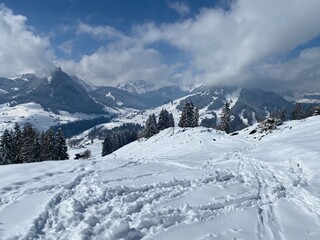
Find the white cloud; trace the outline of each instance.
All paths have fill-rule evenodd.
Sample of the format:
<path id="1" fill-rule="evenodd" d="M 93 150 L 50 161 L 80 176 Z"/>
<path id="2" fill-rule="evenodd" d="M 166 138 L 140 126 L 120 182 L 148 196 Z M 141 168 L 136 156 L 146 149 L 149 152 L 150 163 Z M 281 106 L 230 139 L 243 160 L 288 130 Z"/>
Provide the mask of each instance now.
<path id="1" fill-rule="evenodd" d="M 96 85 L 109 85 L 114 86 L 131 81 L 144 80 L 155 84 L 159 87 L 165 85 L 171 80 L 171 76 L 175 70 L 175 66 L 169 66 L 164 64 L 160 53 L 152 48 L 147 49 L 138 47 L 139 46 L 126 47 L 122 45 L 109 45 L 111 46 L 101 48 L 91 55 L 84 55 L 79 62 L 69 61 L 60 61 L 59 63 L 66 72 L 76 75 L 85 79 Z"/>
<path id="2" fill-rule="evenodd" d="M 261 64 L 254 69 L 255 73 L 258 77 L 253 84 L 258 85 L 256 86 L 262 85 L 266 88 L 271 88 L 273 84 L 277 89 L 281 90 L 290 89 L 300 89 L 313 91 L 318 89 L 320 89 L 320 47 L 317 47 L 309 49 L 303 50 L 298 56 L 288 61 L 282 62 Z M 268 79 L 268 82 L 263 83 L 256 81 L 260 79 Z"/>
<path id="3" fill-rule="evenodd" d="M 125 35 L 119 31 L 114 28 L 110 26 L 94 26 L 81 22 L 79 22 L 76 33 L 79 35 L 82 34 L 87 34 L 91 35 L 96 38 L 102 39 L 106 37 L 108 38 L 115 39 L 115 38 L 124 39 L 125 37 Z"/>
<path id="4" fill-rule="evenodd" d="M 48 39 L 35 35 L 26 24 L 27 18 L 21 15 L 15 15 L 11 10 L 0 4 L 0 66 L 1 64 L 0 72 L 0 76 L 11 77 L 18 75 L 16 74 L 31 73 L 35 73 L 40 75 L 47 71 L 47 69 L 52 67 L 51 61 L 54 57 L 53 53 L 49 50 L 50 45 Z"/>
<path id="5" fill-rule="evenodd" d="M 140 26 L 135 27 L 135 33 L 143 42 L 148 43 L 159 41 L 164 41 L 178 48 L 191 56 L 191 63 L 190 68 L 197 70 L 196 78 L 211 84 L 244 84 L 253 80 L 262 73 L 257 74 L 253 69 L 270 61 L 275 56 L 287 53 L 298 46 L 307 42 L 320 34 L 320 26 L 316 23 L 320 22 L 320 15 L 317 13 L 320 8 L 320 1 L 316 0 L 305 1 L 297 0 L 283 0 L 285 1 L 271 0 L 267 1 L 261 0 L 240 0 L 231 4 L 231 9 L 226 12 L 221 9 L 203 9 L 199 15 L 193 18 L 171 24 L 163 24 L 159 26 L 150 23 Z"/>
<path id="6" fill-rule="evenodd" d="M 178 14 L 182 16 L 186 15 L 190 13 L 190 9 L 186 2 L 168 2 L 168 7 L 176 11 L 177 13 L 178 11 Z"/>

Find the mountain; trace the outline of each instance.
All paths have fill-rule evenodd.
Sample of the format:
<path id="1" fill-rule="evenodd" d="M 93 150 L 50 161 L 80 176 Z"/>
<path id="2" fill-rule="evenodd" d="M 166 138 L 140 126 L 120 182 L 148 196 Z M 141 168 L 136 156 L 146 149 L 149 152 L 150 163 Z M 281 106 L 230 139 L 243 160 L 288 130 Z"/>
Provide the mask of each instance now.
<path id="1" fill-rule="evenodd" d="M 148 90 L 153 87 L 144 82 L 138 82 L 143 92 L 133 91 L 129 91 L 115 87 L 97 87 L 79 78 L 68 75 L 58 68 L 46 77 L 39 78 L 31 74 L 23 75 L 13 79 L 1 78 L 0 85 L 0 103 L 4 103 L 8 102 L 12 105 L 34 102 L 39 104 L 47 110 L 56 111 L 62 110 L 71 113 L 79 112 L 87 114 L 98 113 L 105 113 L 104 109 L 115 113 L 119 122 L 127 122 L 126 118 L 130 116 L 131 121 L 143 123 L 148 114 L 152 113 L 159 114 L 162 108 L 166 108 L 172 112 L 177 124 L 185 101 L 190 101 L 199 109 L 201 125 L 207 127 L 217 127 L 220 121 L 220 116 L 223 105 L 228 100 L 231 104 L 231 111 L 232 117 L 231 130 L 234 131 L 242 129 L 264 119 L 280 109 L 285 109 L 290 118 L 294 103 L 285 99 L 277 94 L 256 89 L 251 89 L 231 87 L 209 87 L 204 85 L 196 87 L 192 92 L 181 90 L 179 86 L 172 85 L 155 90 Z M 133 83 L 129 83 L 130 87 Z"/>
<path id="2" fill-rule="evenodd" d="M 272 113 L 280 109 L 286 109 L 288 117 L 290 116 L 293 108 L 293 104 L 275 93 L 262 91 L 263 90 L 231 87 L 203 87 L 196 90 L 189 96 L 183 99 L 177 107 L 180 111 L 184 105 L 185 101 L 192 102 L 200 111 L 200 119 L 202 120 L 201 125 L 208 127 L 215 127 L 219 124 L 221 111 L 224 104 L 227 101 L 231 103 L 231 113 L 233 117 L 231 124 L 232 131 L 238 130 L 263 120 Z"/>
<path id="3" fill-rule="evenodd" d="M 38 103 L 44 108 L 52 111 L 56 111 L 60 110 L 72 113 L 78 112 L 89 113 L 105 113 L 102 105 L 96 102 L 89 96 L 86 88 L 81 84 L 73 79 L 59 68 L 57 68 L 47 76 L 42 78 L 38 78 L 33 75 L 28 75 L 29 79 L 24 77 L 12 80 L 6 79 L 5 78 L 0 87 L 7 92 L 1 102 L 6 101 L 13 102 L 17 104 L 33 102 Z"/>
<path id="4" fill-rule="evenodd" d="M 185 96 L 189 93 L 182 90 L 176 86 L 169 86 L 167 87 L 161 88 L 157 90 L 139 94 L 126 91 L 125 90 L 113 87 L 100 87 L 90 92 L 90 95 L 97 101 L 108 107 L 121 108 L 132 108 L 141 110 L 142 109 L 147 109 L 157 107 L 181 97 Z"/>
<path id="5" fill-rule="evenodd" d="M 315 240 L 320 237 L 319 218 L 319 193 L 320 179 L 319 168 L 320 116 L 298 121 L 287 122 L 260 140 L 260 134 L 248 134 L 255 126 L 244 129 L 236 136 L 231 136 L 212 129 L 200 128 L 187 129 L 175 128 L 167 129 L 149 139 L 134 142 L 105 157 L 101 157 L 101 142 L 96 141 L 82 149 L 68 149 L 71 157 L 87 149 L 91 150 L 92 157 L 85 160 L 50 161 L 28 164 L 0 166 L 0 190 L 1 194 L 0 223 L 0 239 L 6 240 L 13 239 L 155 239 L 175 240 L 196 239 L 244 239 L 248 240 L 265 239 Z"/>

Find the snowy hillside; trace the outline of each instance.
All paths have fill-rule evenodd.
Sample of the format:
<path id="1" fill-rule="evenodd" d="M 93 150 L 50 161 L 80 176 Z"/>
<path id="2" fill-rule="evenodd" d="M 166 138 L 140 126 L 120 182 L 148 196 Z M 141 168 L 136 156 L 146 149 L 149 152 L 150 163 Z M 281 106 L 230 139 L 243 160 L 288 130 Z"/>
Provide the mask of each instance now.
<path id="1" fill-rule="evenodd" d="M 69 113 L 64 111 L 60 111 L 59 114 L 53 112 L 45 111 L 39 104 L 32 102 L 29 103 L 21 104 L 15 106 L 11 106 L 8 104 L 0 104 L 0 135 L 4 129 L 12 129 L 15 123 L 22 124 L 29 122 L 33 124 L 39 131 L 44 131 L 54 125 L 66 123 L 78 120 L 88 119 L 93 118 L 99 115 L 90 114 L 92 115 L 81 113 Z"/>
<path id="2" fill-rule="evenodd" d="M 262 138 L 260 134 L 249 134 L 253 127 L 244 130 L 234 137 L 207 128 L 183 129 L 168 129 L 147 140 L 134 142 L 105 157 L 100 157 L 101 142 L 86 146 L 92 150 L 93 156 L 90 160 L 70 160 L 57 162 L 53 161 L 0 167 L 0 239 L 164 239 L 168 240 L 191 239 L 205 240 L 218 239 L 286 239 L 295 240 L 320 239 L 320 159 L 319 146 L 320 138 L 320 117 L 313 117 L 305 120 L 289 122 Z M 71 156 L 84 149 L 70 149 Z"/>

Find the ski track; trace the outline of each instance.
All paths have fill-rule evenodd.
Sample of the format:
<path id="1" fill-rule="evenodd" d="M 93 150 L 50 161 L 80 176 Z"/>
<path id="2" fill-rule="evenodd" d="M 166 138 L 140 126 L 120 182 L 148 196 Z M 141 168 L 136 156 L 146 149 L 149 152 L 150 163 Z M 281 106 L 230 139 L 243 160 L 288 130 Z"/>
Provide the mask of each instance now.
<path id="1" fill-rule="evenodd" d="M 55 175 L 66 174 L 62 172 L 49 172 L 34 178 L 27 182 L 14 182 L 15 187 L 1 188 L 1 209 L 26 195 L 45 191 L 53 194 L 41 213 L 33 220 L 28 230 L 23 236 L 18 235 L 8 238 L 13 240 L 46 239 L 68 239 L 141 239 L 146 236 L 151 237 L 181 224 L 186 224 L 213 219 L 219 215 L 226 215 L 234 211 L 253 207 L 257 209 L 257 220 L 255 230 L 257 240 L 285 240 L 282 228 L 275 209 L 278 200 L 283 199 L 306 210 L 309 214 L 315 217 L 320 225 L 320 199 L 312 194 L 305 188 L 308 184 L 308 179 L 304 178 L 303 169 L 293 169 L 292 163 L 266 163 L 254 158 L 244 157 L 246 153 L 257 147 L 258 145 L 243 141 L 235 151 L 227 151 L 218 159 L 211 157 L 207 160 L 202 160 L 201 167 L 192 167 L 174 160 L 170 161 L 166 159 L 140 159 L 136 161 L 131 160 L 113 168 L 95 171 L 86 169 L 87 165 L 83 164 L 67 172 L 76 175 L 70 182 L 63 185 L 46 185 L 39 188 L 32 188 L 19 191 L 24 185 L 50 178 Z M 132 181 L 164 174 L 169 171 L 156 171 L 104 180 L 100 178 L 101 174 L 111 173 L 118 170 L 134 168 L 144 164 L 155 163 L 184 170 L 216 169 L 220 166 L 234 161 L 236 167 L 232 170 L 216 170 L 211 173 L 189 180 L 183 179 L 157 182 L 143 185 L 120 185 L 124 181 Z M 195 206 L 184 205 L 179 207 L 170 206 L 170 200 L 178 199 L 198 189 L 216 186 L 222 186 L 222 184 L 241 184 L 256 189 L 256 194 L 241 194 L 229 199 L 224 197 L 221 201 Z M 200 239 L 213 239 L 213 234 L 208 234 Z M 96 160 L 91 162 L 92 166 L 96 164 Z M 160 207 L 165 203 L 169 203 L 169 205 Z M 113 183 L 111 187 L 107 185 Z"/>

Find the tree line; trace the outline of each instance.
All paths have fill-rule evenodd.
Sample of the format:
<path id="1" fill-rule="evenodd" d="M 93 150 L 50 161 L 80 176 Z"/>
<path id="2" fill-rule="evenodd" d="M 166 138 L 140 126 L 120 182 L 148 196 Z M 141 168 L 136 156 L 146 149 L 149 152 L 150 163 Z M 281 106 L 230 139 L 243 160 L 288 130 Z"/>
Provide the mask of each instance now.
<path id="1" fill-rule="evenodd" d="M 141 125 L 137 124 L 128 123 L 118 127 L 116 127 L 112 129 L 106 129 L 102 131 L 100 131 L 100 134 L 96 133 L 97 134 L 101 136 L 101 134 L 105 136 L 102 145 L 102 156 L 108 155 L 109 154 L 120 148 L 125 145 L 137 140 L 139 135 L 139 132 L 143 129 Z M 97 131 L 94 131 L 90 134 L 92 134 Z"/>
<path id="2" fill-rule="evenodd" d="M 45 161 L 46 160 L 63 160 L 68 159 L 67 147 L 65 139 L 61 129 L 60 129 L 55 132 L 51 129 L 41 133 L 34 128 L 31 123 L 26 123 L 22 128 L 16 123 L 12 130 L 5 129 L 0 138 L 0 165 L 25 163 Z"/>

